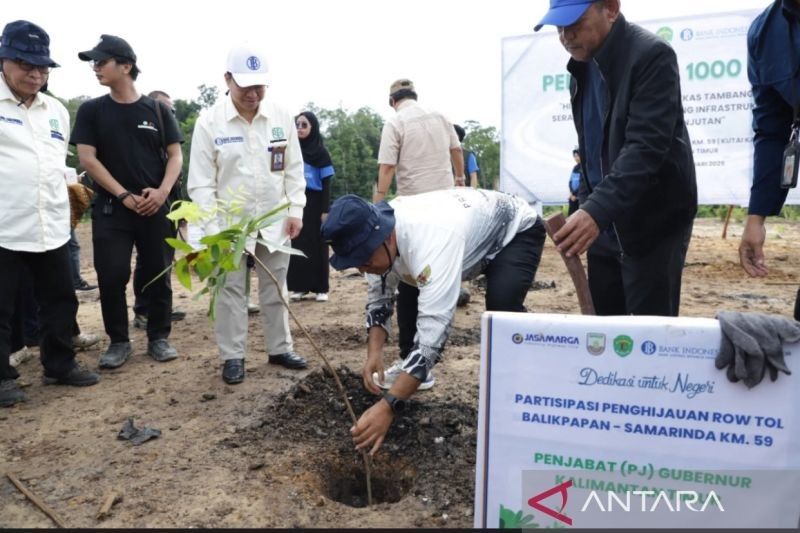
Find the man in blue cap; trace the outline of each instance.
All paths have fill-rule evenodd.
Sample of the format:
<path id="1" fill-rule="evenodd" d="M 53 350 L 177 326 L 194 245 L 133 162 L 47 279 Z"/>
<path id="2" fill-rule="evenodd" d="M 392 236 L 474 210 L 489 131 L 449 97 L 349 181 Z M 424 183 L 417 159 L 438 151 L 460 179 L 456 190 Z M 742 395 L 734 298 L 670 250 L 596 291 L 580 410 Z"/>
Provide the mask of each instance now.
<path id="1" fill-rule="evenodd" d="M 556 25 L 561 43 L 571 57 L 567 67 L 572 76 L 570 89 L 574 124 L 578 133 L 583 184 L 579 207 L 555 235 L 558 248 L 568 256 L 588 251 L 588 277 L 596 312 L 602 315 L 652 315 L 677 316 L 679 311 L 681 276 L 697 206 L 696 180 L 690 139 L 684 121 L 677 56 L 666 41 L 636 25 L 627 22 L 621 13 L 619 0 L 550 0 L 550 8 L 535 30 L 545 25 Z"/>
<path id="2" fill-rule="evenodd" d="M 383 347 L 391 331 L 390 320 L 393 313 L 395 288 L 401 283 L 418 288 L 420 293 L 413 347 L 401 364 L 402 370 L 381 399 L 363 414 L 351 432 L 358 448 L 371 448 L 372 454 L 380 447 L 395 415 L 405 407 L 405 402 L 425 381 L 433 366 L 439 361 L 450 331 L 462 280 L 472 279 L 483 273 L 487 279 L 486 310 L 525 312 L 524 301 L 538 268 L 545 236 L 544 226 L 534 210 L 524 200 L 500 192 L 466 188 L 456 188 L 400 197 L 373 205 L 353 195 L 343 196 L 332 205 L 328 218 L 322 227 L 323 238 L 331 244 L 334 253 L 329 262 L 338 270 L 356 268 L 366 273 L 369 285 L 367 302 L 368 354 L 362 373 L 365 387 L 372 393 L 380 394 L 377 382 L 384 382 Z"/>
<path id="3" fill-rule="evenodd" d="M 20 375 L 10 364 L 11 342 L 11 320 L 15 310 L 17 290 L 25 271 L 29 271 L 33 279 L 41 326 L 40 350 L 46 383 L 79 386 L 94 385 L 100 377 L 76 364 L 72 340 L 78 302 L 72 287 L 70 259 L 67 243 L 70 235 L 70 211 L 65 178 L 67 147 L 69 136 L 69 113 L 59 101 L 43 93 L 48 81 L 51 68 L 59 66 L 49 56 L 49 36 L 42 28 L 28 21 L 19 20 L 6 24 L 0 39 L 0 138 L 4 139 L 0 146 L 0 241 L 0 383 L 0 406 L 11 406 L 26 399 L 14 380 Z"/>

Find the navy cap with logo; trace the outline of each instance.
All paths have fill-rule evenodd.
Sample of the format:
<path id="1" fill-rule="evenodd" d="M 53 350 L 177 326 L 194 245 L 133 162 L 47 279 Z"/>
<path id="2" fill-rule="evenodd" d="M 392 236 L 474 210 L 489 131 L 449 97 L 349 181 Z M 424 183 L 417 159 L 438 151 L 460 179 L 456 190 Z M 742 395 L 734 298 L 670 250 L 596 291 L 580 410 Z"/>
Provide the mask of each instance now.
<path id="1" fill-rule="evenodd" d="M 321 229 L 323 239 L 331 245 L 334 253 L 330 259 L 330 264 L 337 270 L 360 266 L 367 263 L 378 247 L 388 238 L 395 226 L 394 210 L 386 201 L 373 205 L 354 195 L 345 195 L 336 200 L 331 207 L 329 214 Z"/>
<path id="2" fill-rule="evenodd" d="M 131 60 L 135 65 L 137 58 L 131 46 L 124 39 L 112 35 L 102 34 L 98 43 L 93 49 L 79 53 L 78 56 L 82 61 L 100 61 L 112 58 L 122 58 Z"/>
<path id="3" fill-rule="evenodd" d="M 550 8 L 538 25 L 534 26 L 534 31 L 539 31 L 544 25 L 567 26 L 573 25 L 596 0 L 550 0 Z"/>
<path id="4" fill-rule="evenodd" d="M 38 66 L 60 67 L 50 57 L 49 44 L 50 40 L 48 35 L 41 27 L 23 19 L 7 23 L 0 38 L 0 58 L 22 61 Z"/>

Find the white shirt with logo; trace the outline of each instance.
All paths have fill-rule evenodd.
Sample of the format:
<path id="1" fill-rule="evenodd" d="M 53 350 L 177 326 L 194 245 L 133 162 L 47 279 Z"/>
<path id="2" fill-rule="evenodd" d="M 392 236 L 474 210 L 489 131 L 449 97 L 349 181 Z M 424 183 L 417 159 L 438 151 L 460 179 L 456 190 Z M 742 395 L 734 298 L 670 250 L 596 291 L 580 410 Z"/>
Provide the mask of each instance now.
<path id="1" fill-rule="evenodd" d="M 394 210 L 398 255 L 386 280 L 386 289 L 382 290 L 381 275 L 368 275 L 367 327 L 381 326 L 390 334 L 390 318 L 393 311 L 393 297 L 395 289 L 400 281 L 419 288 L 416 346 L 404 363 L 404 370 L 423 380 L 432 366 L 438 361 L 449 333 L 459 294 L 461 281 L 476 278 L 489 263 L 517 234 L 533 226 L 539 215 L 523 199 L 500 192 L 460 187 L 410 196 L 397 197 L 389 203 Z M 410 369 L 420 364 L 427 366 L 424 374 L 415 375 Z"/>
<path id="2" fill-rule="evenodd" d="M 218 199 L 229 202 L 238 201 L 247 215 L 260 216 L 283 204 L 289 204 L 286 216 L 301 218 L 306 201 L 303 160 L 293 116 L 285 110 L 273 104 L 262 101 L 251 124 L 238 114 L 229 96 L 202 113 L 198 119 L 193 134 L 187 186 L 191 199 L 203 208 L 215 207 Z M 284 245 L 289 238 L 283 220 L 261 231 L 261 237 L 268 242 Z M 283 170 L 272 171 L 272 153 L 275 148 L 283 149 Z M 216 233 L 221 229 L 221 219 L 204 227 L 206 235 Z M 248 240 L 247 249 L 252 252 L 255 247 L 255 236 Z"/>
<path id="3" fill-rule="evenodd" d="M 58 100 L 42 93 L 36 95 L 30 108 L 20 104 L 6 83 L 4 76 L 0 73 L 0 247 L 10 250 L 28 252 L 43 252 L 59 248 L 67 242 L 70 232 L 70 209 L 65 179 L 66 159 L 70 128 L 68 111 Z"/>

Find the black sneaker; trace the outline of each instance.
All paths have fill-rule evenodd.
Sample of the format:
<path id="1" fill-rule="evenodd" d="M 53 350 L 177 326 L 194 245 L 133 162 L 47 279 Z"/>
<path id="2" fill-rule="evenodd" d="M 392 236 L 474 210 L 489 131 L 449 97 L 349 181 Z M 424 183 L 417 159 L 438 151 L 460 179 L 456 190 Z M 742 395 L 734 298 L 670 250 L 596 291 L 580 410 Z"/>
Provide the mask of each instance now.
<path id="1" fill-rule="evenodd" d="M 81 279 L 79 283 L 75 288 L 76 291 L 89 291 L 93 290 L 97 288 L 97 285 L 93 285 L 89 284 L 86 280 L 82 279 Z"/>
<path id="2" fill-rule="evenodd" d="M 26 396 L 18 387 L 15 379 L 5 379 L 0 381 L 0 407 L 10 407 L 18 403 L 26 401 Z"/>
<path id="3" fill-rule="evenodd" d="M 166 362 L 177 358 L 178 354 L 175 348 L 171 346 L 166 339 L 159 339 L 148 342 L 148 353 L 156 362 Z"/>
<path id="4" fill-rule="evenodd" d="M 77 364 L 75 364 L 71 370 L 66 374 L 58 377 L 44 375 L 44 383 L 48 385 L 52 385 L 89 386 L 94 385 L 100 381 L 100 376 L 97 374 L 88 370 Z"/>
<path id="5" fill-rule="evenodd" d="M 113 343 L 112 343 L 99 359 L 99 367 L 102 369 L 108 369 L 117 368 L 123 365 L 132 354 L 132 347 L 130 341 Z"/>

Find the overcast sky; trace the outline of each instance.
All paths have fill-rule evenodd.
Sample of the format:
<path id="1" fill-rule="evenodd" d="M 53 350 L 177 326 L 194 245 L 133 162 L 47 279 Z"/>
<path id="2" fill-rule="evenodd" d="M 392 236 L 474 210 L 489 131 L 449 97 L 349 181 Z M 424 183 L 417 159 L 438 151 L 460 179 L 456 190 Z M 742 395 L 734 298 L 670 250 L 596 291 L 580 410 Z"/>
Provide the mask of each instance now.
<path id="1" fill-rule="evenodd" d="M 42 26 L 51 36 L 51 56 L 63 66 L 52 73 L 49 87 L 56 95 L 66 98 L 82 95 L 99 96 L 107 91 L 98 85 L 87 63 L 79 61 L 76 53 L 94 47 L 103 32 L 120 36 L 129 42 L 137 54 L 142 72 L 137 83 L 140 92 L 163 89 L 175 98 L 192 99 L 198 95 L 197 86 L 202 84 L 222 86 L 228 48 L 245 40 L 262 46 L 269 59 L 273 83 L 266 96 L 296 112 L 310 100 L 324 108 L 344 108 L 353 111 L 366 105 L 386 117 L 392 112 L 387 103 L 390 82 L 404 76 L 415 81 L 421 105 L 442 111 L 456 123 L 471 119 L 500 128 L 501 80 L 501 39 L 529 33 L 548 8 L 548 0 L 405 0 L 401 1 L 371 0 L 232 0 L 209 2 L 83 0 L 68 2 L 51 0 L 5 1 L 0 24 L 24 18 Z M 765 8 L 768 0 L 622 0 L 622 12 L 633 22 L 696 14 Z"/>

